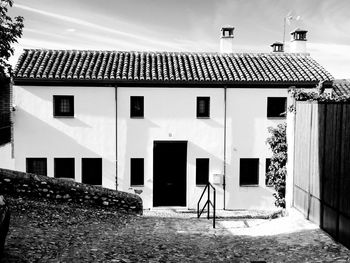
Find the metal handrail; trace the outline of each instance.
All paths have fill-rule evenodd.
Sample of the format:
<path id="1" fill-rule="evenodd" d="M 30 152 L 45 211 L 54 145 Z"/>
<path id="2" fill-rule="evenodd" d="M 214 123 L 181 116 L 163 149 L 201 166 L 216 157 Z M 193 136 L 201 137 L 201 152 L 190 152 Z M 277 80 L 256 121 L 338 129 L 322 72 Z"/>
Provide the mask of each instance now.
<path id="1" fill-rule="evenodd" d="M 210 204 L 213 208 L 213 228 L 215 228 L 216 212 L 216 190 L 214 186 L 209 182 L 208 182 L 205 187 L 197 204 L 197 218 L 199 218 L 203 212 L 206 206 L 207 206 L 207 219 L 210 219 Z M 208 193 L 207 200 L 201 210 L 199 209 L 200 203 L 207 189 L 208 191 Z M 212 188 L 213 192 L 213 203 L 210 199 L 210 187 Z"/>

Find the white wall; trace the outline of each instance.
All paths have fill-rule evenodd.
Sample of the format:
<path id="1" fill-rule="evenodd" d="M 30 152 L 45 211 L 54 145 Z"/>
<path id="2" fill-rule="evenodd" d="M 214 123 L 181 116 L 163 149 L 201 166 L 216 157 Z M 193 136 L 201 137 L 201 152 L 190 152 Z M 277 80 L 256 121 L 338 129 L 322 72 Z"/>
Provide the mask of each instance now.
<path id="1" fill-rule="evenodd" d="M 274 209 L 273 188 L 265 186 L 265 159 L 271 157 L 271 153 L 265 141 L 269 135 L 267 128 L 270 126 L 276 127 L 278 123 L 285 122 L 285 119 L 275 119 L 267 118 L 267 97 L 288 97 L 287 89 L 271 89 L 263 88 L 257 89 L 238 88 L 236 89 L 227 89 L 227 150 L 226 188 L 227 192 L 226 199 L 226 209 Z M 243 187 L 239 186 L 239 170 L 240 158 L 259 158 L 259 186 L 253 186 Z"/>
<path id="2" fill-rule="evenodd" d="M 12 148 L 11 143 L 7 143 L 7 144 L 0 146 L 0 168 L 9 169 L 14 169 L 15 160 L 12 157 Z"/>
<path id="3" fill-rule="evenodd" d="M 195 183 L 195 166 L 196 158 L 210 158 L 210 175 L 217 173 L 223 173 L 224 137 L 224 94 L 223 89 L 199 88 L 118 88 L 117 93 L 118 117 L 118 190 L 134 192 L 135 187 L 130 188 L 130 158 L 144 158 L 145 170 L 145 186 L 136 188 L 143 190 L 142 195 L 144 208 L 149 208 L 153 206 L 153 141 L 158 140 L 179 140 L 188 141 L 187 158 L 187 207 L 195 208 L 203 187 L 197 187 Z M 130 96 L 144 96 L 144 119 L 130 119 Z M 196 119 L 196 96 L 210 96 L 210 119 Z M 222 185 L 217 187 L 218 195 L 217 203 L 219 208 L 223 208 L 222 191 Z"/>
<path id="4" fill-rule="evenodd" d="M 77 182 L 81 182 L 81 158 L 89 157 L 102 158 L 103 179 L 102 184 L 106 187 L 115 189 L 116 163 L 115 165 L 116 155 L 116 118 L 115 91 L 114 87 L 71 87 L 49 86 L 14 86 L 14 102 L 17 106 L 14 116 L 14 139 L 15 169 L 21 171 L 26 171 L 26 157 L 47 157 L 47 163 L 48 176 L 54 177 L 54 157 L 75 157 L 75 178 Z M 53 118 L 53 95 L 74 95 L 75 118 Z"/>

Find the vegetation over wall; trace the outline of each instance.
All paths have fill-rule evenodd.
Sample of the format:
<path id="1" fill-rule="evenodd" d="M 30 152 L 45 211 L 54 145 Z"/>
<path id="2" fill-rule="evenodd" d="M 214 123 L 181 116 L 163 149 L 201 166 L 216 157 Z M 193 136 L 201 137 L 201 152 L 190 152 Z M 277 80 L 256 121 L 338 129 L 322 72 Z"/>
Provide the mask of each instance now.
<path id="1" fill-rule="evenodd" d="M 25 196 L 43 199 L 50 199 L 65 202 L 69 202 L 82 203 L 87 205 L 98 206 L 121 211 L 142 214 L 142 201 L 140 197 L 136 195 L 104 188 L 97 186 L 88 185 L 71 181 L 26 173 L 4 169 L 0 169 L 0 193 L 7 194 L 13 196 Z"/>
<path id="2" fill-rule="evenodd" d="M 269 183 L 273 185 L 276 191 L 277 192 L 273 194 L 276 200 L 274 204 L 278 207 L 285 208 L 286 204 L 285 199 L 286 177 L 287 173 L 286 165 L 287 161 L 287 153 L 286 130 L 286 123 L 278 124 L 277 128 L 269 127 L 268 130 L 270 134 L 270 137 L 268 137 L 266 142 L 269 146 L 273 154 L 271 158 L 271 162 L 268 170 L 267 175 Z"/>

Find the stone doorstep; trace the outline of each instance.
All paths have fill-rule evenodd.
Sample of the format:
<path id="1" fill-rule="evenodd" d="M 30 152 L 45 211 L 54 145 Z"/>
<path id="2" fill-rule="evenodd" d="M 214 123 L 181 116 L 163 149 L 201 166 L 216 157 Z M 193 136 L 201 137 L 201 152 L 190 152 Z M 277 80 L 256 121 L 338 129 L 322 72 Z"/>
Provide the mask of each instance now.
<path id="1" fill-rule="evenodd" d="M 270 219 L 275 218 L 282 217 L 286 215 L 285 211 L 281 209 L 276 210 L 268 210 L 270 211 L 264 210 L 216 210 L 216 218 L 219 219 Z M 193 209 L 180 208 L 176 207 L 164 207 L 160 208 L 156 207 L 157 208 L 145 209 L 146 214 L 150 214 L 154 212 L 154 214 L 159 214 L 160 217 L 163 214 L 169 214 L 169 215 L 173 214 L 174 216 L 179 215 L 185 215 L 188 217 L 194 218 L 197 217 L 197 210 Z M 206 217 L 207 210 L 204 210 L 201 217 Z M 211 212 L 214 210 L 210 210 L 210 216 L 212 217 L 213 213 Z"/>

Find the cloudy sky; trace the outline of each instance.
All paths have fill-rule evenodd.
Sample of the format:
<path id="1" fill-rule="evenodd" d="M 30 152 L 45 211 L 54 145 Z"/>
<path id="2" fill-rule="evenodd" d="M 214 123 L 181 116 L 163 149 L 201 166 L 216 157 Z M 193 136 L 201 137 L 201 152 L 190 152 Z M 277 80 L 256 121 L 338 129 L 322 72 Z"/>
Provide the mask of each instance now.
<path id="1" fill-rule="evenodd" d="M 235 43 L 237 52 L 270 52 L 270 44 L 275 41 L 283 41 L 283 22 L 285 17 L 292 17 L 290 25 L 286 26 L 286 39 L 288 44 L 290 31 L 296 27 L 300 27 L 308 30 L 308 52 L 328 70 L 335 78 L 350 78 L 350 19 L 349 15 L 350 5 L 350 0 L 171 0 L 24 0 L 15 0 L 15 4 L 9 14 L 13 16 L 20 15 L 25 18 L 24 34 L 16 46 L 16 54 L 12 60 L 14 64 L 22 48 L 73 49 L 112 50 L 140 50 L 218 52 L 220 31 L 222 25 L 231 25 L 235 27 Z"/>

